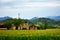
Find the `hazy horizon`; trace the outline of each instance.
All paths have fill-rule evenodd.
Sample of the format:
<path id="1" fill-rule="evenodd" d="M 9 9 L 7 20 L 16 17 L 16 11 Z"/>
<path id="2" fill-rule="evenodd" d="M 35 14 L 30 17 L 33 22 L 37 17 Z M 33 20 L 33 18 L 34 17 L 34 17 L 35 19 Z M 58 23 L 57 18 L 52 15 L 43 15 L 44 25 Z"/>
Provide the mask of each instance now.
<path id="1" fill-rule="evenodd" d="M 29 19 L 33 17 L 40 17 L 53 16 L 60 16 L 60 0 L 0 0 L 0 17 L 9 16 L 15 18 L 19 17 L 18 16 L 18 13 L 20 13 L 20 17 L 25 19 Z"/>

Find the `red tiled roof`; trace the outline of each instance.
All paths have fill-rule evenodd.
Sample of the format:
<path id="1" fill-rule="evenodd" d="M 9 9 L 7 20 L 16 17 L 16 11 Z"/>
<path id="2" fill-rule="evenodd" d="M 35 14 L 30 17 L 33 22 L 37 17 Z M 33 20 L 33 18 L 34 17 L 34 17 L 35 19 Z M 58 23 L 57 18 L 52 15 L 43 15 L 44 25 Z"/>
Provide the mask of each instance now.
<path id="1" fill-rule="evenodd" d="M 3 25 L 4 23 L 5 22 L 0 22 L 0 25 Z"/>

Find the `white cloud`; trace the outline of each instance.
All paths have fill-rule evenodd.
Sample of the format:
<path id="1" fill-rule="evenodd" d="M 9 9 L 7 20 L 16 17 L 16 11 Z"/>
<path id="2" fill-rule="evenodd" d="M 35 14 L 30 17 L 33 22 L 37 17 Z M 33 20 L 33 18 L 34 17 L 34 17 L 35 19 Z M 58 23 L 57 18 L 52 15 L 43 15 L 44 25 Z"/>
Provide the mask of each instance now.
<path id="1" fill-rule="evenodd" d="M 43 16 L 43 13 L 44 15 L 47 15 L 50 11 L 51 13 L 55 13 L 59 11 L 56 11 L 55 7 L 60 7 L 60 1 L 54 1 L 54 0 L 53 1 L 52 0 L 47 2 L 37 2 L 37 1 L 39 1 L 39 0 L 35 0 L 36 2 L 34 2 L 30 0 L 0 0 L 0 2 L 2 2 L 2 4 L 0 5 L 1 7 L 0 7 L 0 13 L 2 13 L 2 14 L 0 14 L 0 15 L 7 15 L 7 14 L 11 16 L 14 16 L 15 15 L 16 16 L 17 14 L 16 13 L 21 13 L 24 19 L 25 16 L 28 17 L 28 18 L 32 16 L 36 16 L 37 15 L 37 16 Z M 36 15 L 35 13 L 37 13 Z M 40 13 L 42 13 L 41 15 Z M 47 12 L 47 11 L 49 11 Z M 28 14 L 28 13 L 30 13 Z M 4 3 L 4 4 L 3 3 Z M 3 4 L 3 5 L 2 4 Z M 49 9 L 50 8 L 50 9 Z M 51 8 L 52 8 L 52 9 Z M 54 8 L 54 9 L 53 8 Z M 57 9 L 58 10 L 58 9 Z M 46 10 L 46 11 L 45 11 Z M 52 10 L 52 11 L 51 11 Z M 43 11 L 44 11 L 44 12 Z M 4 13 L 5 13 L 5 14 Z M 15 13 L 15 14 L 14 14 Z M 45 14 L 44 13 L 45 13 Z M 15 14 L 16 14 L 16 15 Z M 40 15 L 39 15 L 40 14 Z"/>
<path id="2" fill-rule="evenodd" d="M 14 4 L 10 6 L 8 5 L 7 5 L 0 7 L 0 9 L 12 9 L 10 11 L 13 9 L 19 9 L 17 10 L 21 9 L 28 10 L 33 10 L 35 8 L 48 7 L 55 7 L 59 6 L 60 8 L 60 1 L 58 2 L 59 1 L 55 2 L 57 1 L 53 2 L 27 2 L 20 4 L 22 3 L 15 3 L 14 1 Z M 31 0 L 27 0 L 25 1 L 29 1 Z M 13 0 L 9 0 L 11 1 Z M 23 1 L 25 0 L 21 0 Z M 6 1 L 7 1 L 8 0 L 6 0 Z M 18 0 L 16 0 L 16 1 L 17 1 Z"/>
<path id="3" fill-rule="evenodd" d="M 13 0 L 0 0 L 0 2 L 11 2 L 15 0 Z"/>
<path id="4" fill-rule="evenodd" d="M 17 4 L 11 7 L 15 8 L 33 8 L 44 7 L 55 7 L 60 6 L 60 3 L 58 2 L 29 2 L 21 4 Z"/>
<path id="5" fill-rule="evenodd" d="M 37 8 L 42 8 L 47 7 L 45 8 L 50 7 L 58 7 L 59 6 L 60 8 L 60 3 L 58 2 L 26 2 L 28 3 L 19 4 L 15 4 L 12 6 L 4 6 L 0 8 L 0 10 L 5 11 L 13 11 L 18 12 L 22 10 L 27 11 L 32 11 L 36 9 Z"/>
<path id="6" fill-rule="evenodd" d="M 11 2 L 29 2 L 31 0 L 0 0 L 0 2 L 4 3 Z"/>
<path id="7" fill-rule="evenodd" d="M 6 2 L 6 4 L 5 3 L 0 5 L 4 5 L 2 7 L 6 8 L 5 7 L 8 8 L 8 7 L 11 7 L 12 8 L 56 7 L 56 6 L 60 6 L 60 1 L 57 1 L 55 0 L 55 1 L 54 0 L 49 0 L 49 2 L 28 2 L 32 0 L 0 0 L 0 1 L 2 1 L 2 2 Z M 39 0 L 35 0 L 35 1 L 39 1 Z M 48 0 L 45 0 L 45 1 L 48 1 Z M 7 2 L 10 2 L 10 3 L 7 3 Z M 34 0 L 33 0 L 34 1 Z M 42 1 L 42 0 L 41 0 Z M 44 1 L 44 0 L 43 1 Z M 53 2 L 54 1 L 54 2 Z"/>
<path id="8" fill-rule="evenodd" d="M 60 0 L 29 0 L 32 2 L 51 2 L 54 1 L 52 2 L 56 1 L 60 1 Z"/>

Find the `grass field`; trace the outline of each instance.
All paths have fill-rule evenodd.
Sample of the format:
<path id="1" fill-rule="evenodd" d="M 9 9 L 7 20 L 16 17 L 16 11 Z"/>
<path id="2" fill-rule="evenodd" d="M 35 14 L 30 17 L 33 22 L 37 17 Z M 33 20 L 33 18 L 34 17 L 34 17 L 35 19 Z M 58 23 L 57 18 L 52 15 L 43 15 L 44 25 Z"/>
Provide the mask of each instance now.
<path id="1" fill-rule="evenodd" d="M 45 30 L 0 30 L 0 40 L 60 40 L 60 29 L 47 29 Z"/>

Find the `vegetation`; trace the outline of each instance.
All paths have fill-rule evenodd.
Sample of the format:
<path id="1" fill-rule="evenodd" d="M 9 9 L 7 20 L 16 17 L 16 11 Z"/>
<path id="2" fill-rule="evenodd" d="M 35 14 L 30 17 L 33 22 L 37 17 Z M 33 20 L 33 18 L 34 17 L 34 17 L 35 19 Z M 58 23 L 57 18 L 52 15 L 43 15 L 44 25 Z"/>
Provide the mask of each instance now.
<path id="1" fill-rule="evenodd" d="M 6 22 L 5 20 L 4 26 L 9 30 L 12 26 L 12 21 L 11 20 L 7 20 Z"/>
<path id="2" fill-rule="evenodd" d="M 5 24 L 4 22 L 5 27 L 9 30 L 12 26 L 13 23 L 16 27 L 16 30 L 18 28 L 19 24 L 21 24 L 25 22 L 23 19 L 18 19 L 14 18 L 16 19 L 5 20 Z"/>
<path id="3" fill-rule="evenodd" d="M 18 28 L 18 26 L 23 23 L 24 23 L 24 20 L 20 19 L 13 19 L 13 23 L 16 27 L 17 30 Z"/>
<path id="4" fill-rule="evenodd" d="M 42 29 L 54 28 L 58 28 L 59 25 L 60 27 L 60 20 L 54 20 L 47 18 L 38 18 L 33 20 L 23 19 L 18 19 L 14 18 L 16 19 L 11 19 L 5 20 L 5 27 L 8 29 L 10 29 L 12 24 L 13 24 L 17 27 L 15 28 L 18 29 L 19 24 L 26 23 L 24 22 L 29 22 L 29 26 L 33 25 L 37 26 L 37 27 L 39 30 Z M 56 27 L 56 25 L 57 25 L 57 26 Z"/>
<path id="5" fill-rule="evenodd" d="M 5 26 L 8 30 L 0 30 L 0 40 L 60 40 L 60 29 L 57 29 L 58 26 L 60 26 L 60 22 L 59 24 L 60 20 L 58 21 L 53 20 L 46 18 L 41 18 L 33 20 L 21 19 L 11 19 L 3 21 L 6 23 L 4 24 Z M 16 27 L 16 29 L 18 28 L 19 24 L 26 23 L 24 22 L 29 22 L 29 26 L 32 25 L 38 26 L 37 27 L 39 30 L 9 30 L 12 26 L 13 23 Z M 55 29 L 50 29 L 50 28 L 54 28 Z M 45 30 L 41 30 L 42 29 L 47 29 Z"/>
<path id="6" fill-rule="evenodd" d="M 60 40 L 60 29 L 47 29 L 45 30 L 0 30 L 0 40 Z"/>
<path id="7" fill-rule="evenodd" d="M 30 24 L 34 24 L 39 26 L 37 26 L 39 30 L 40 29 L 48 29 L 51 28 L 49 29 L 53 28 L 51 29 L 56 28 L 60 28 L 57 26 L 60 26 L 60 20 L 55 20 L 47 18 L 35 18 L 37 19 L 30 20 Z"/>

